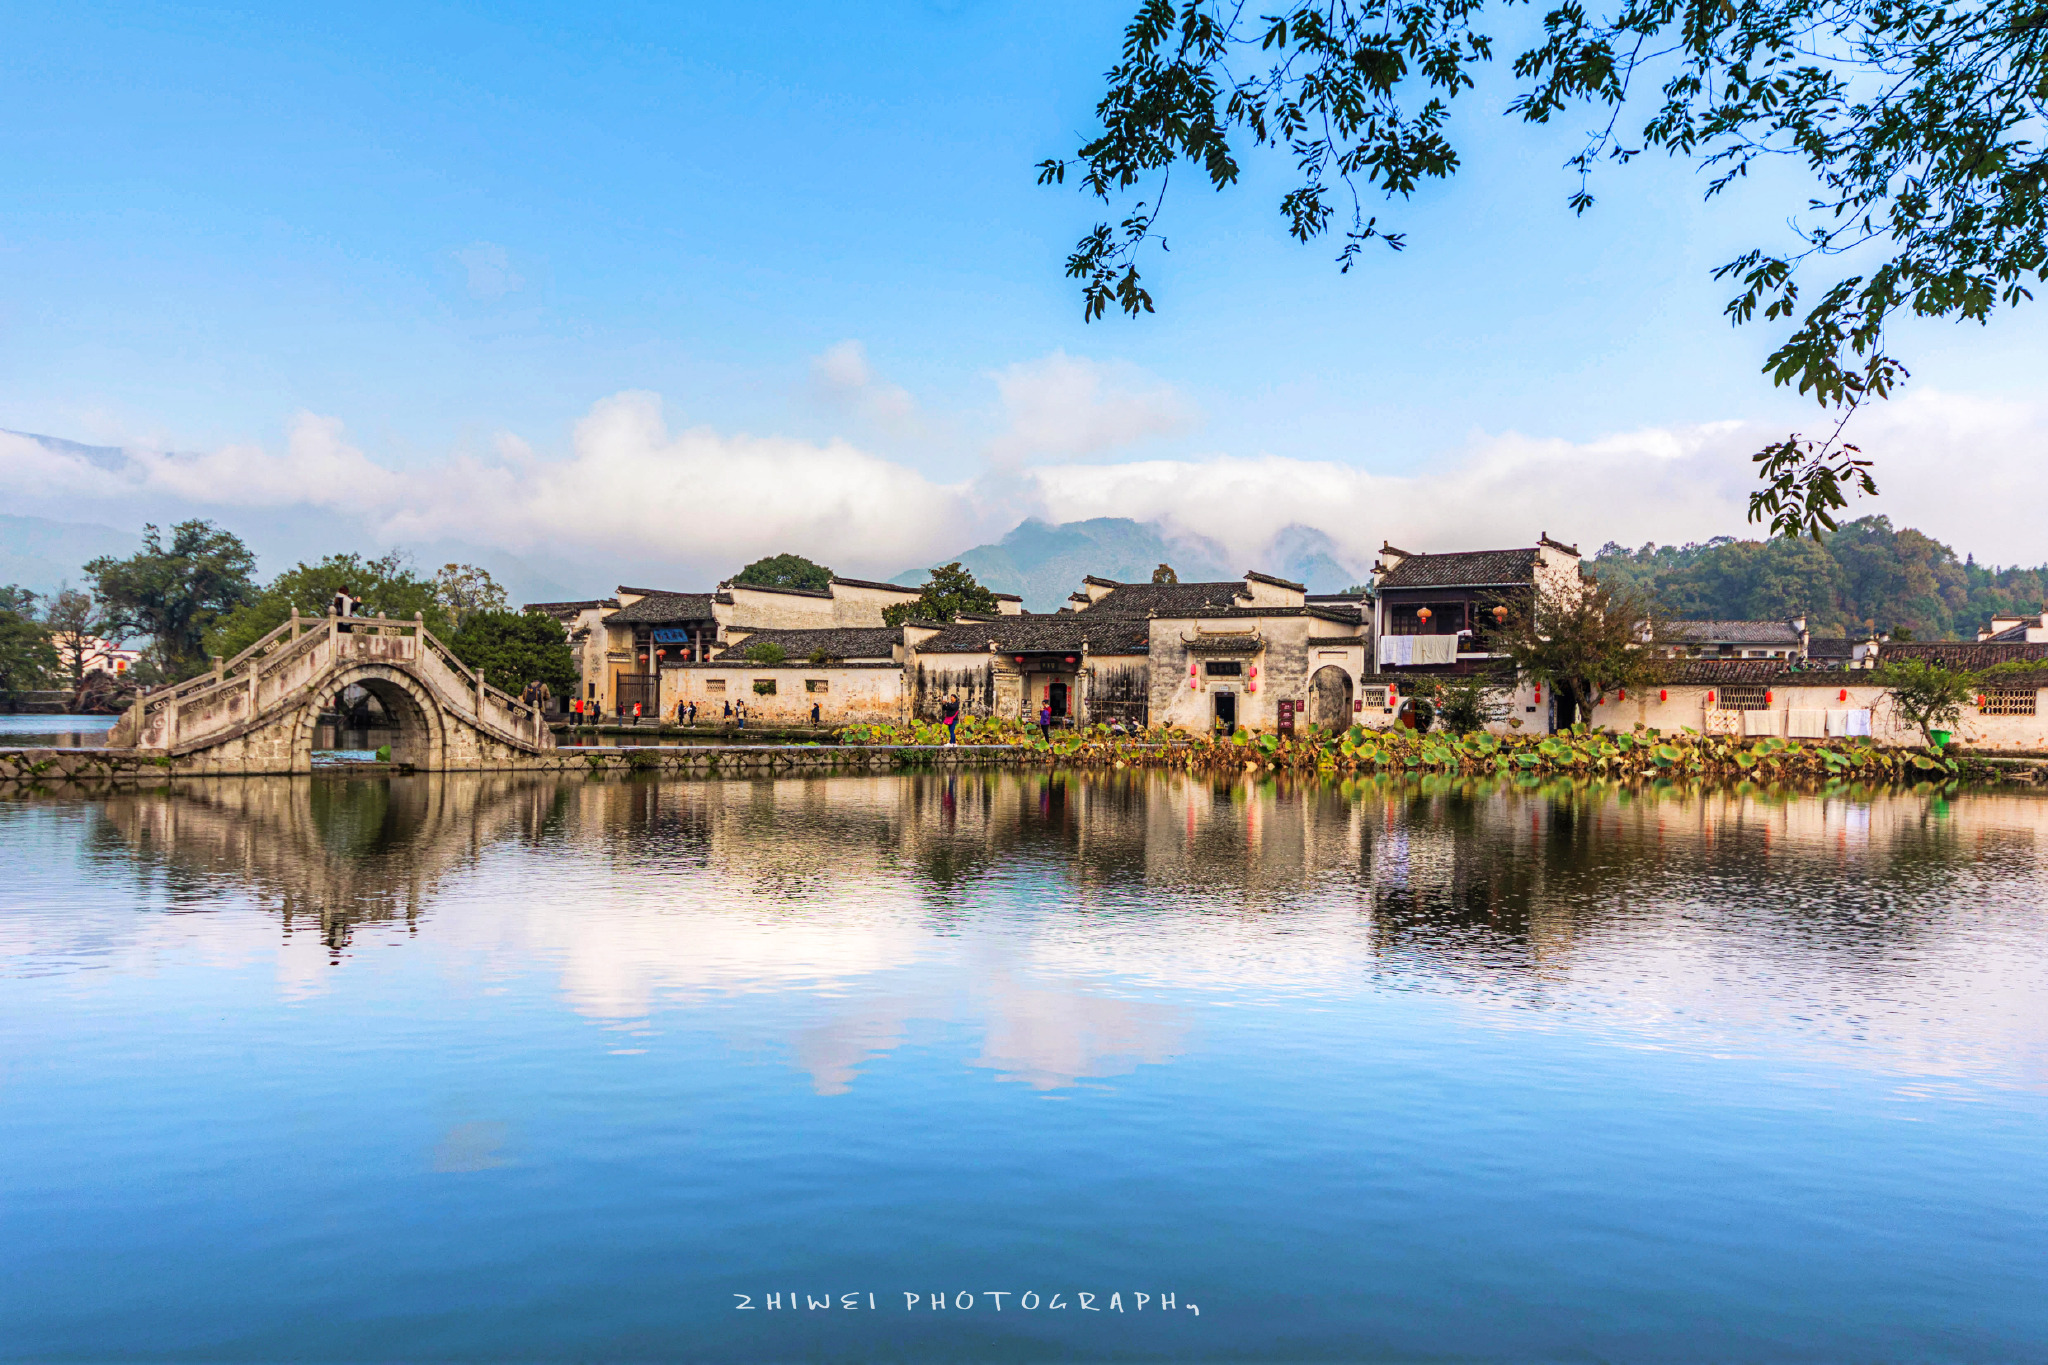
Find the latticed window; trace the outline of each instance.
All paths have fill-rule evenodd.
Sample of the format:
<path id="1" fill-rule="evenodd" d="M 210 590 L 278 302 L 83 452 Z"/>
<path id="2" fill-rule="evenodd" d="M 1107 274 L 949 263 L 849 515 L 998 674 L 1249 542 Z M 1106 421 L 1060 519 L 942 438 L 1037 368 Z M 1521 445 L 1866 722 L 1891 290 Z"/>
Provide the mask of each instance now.
<path id="1" fill-rule="evenodd" d="M 2037 689 L 1993 689 L 1984 693 L 1980 713 L 1987 716 L 2034 716 L 2037 712 Z"/>
<path id="2" fill-rule="evenodd" d="M 1766 687 L 1761 684 L 1738 684 L 1721 687 L 1718 701 L 1719 709 L 1745 711 L 1760 711 L 1769 709 Z"/>

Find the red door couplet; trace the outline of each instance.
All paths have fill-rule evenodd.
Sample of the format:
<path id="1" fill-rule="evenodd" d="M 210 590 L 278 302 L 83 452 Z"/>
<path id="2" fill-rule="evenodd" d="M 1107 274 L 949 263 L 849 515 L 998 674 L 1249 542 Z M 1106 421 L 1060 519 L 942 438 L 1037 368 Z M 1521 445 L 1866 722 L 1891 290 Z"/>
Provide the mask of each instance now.
<path id="1" fill-rule="evenodd" d="M 1278 704 L 1278 729 L 1281 734 L 1290 735 L 1294 732 L 1295 726 L 1296 703 L 1291 700 L 1281 700 Z"/>

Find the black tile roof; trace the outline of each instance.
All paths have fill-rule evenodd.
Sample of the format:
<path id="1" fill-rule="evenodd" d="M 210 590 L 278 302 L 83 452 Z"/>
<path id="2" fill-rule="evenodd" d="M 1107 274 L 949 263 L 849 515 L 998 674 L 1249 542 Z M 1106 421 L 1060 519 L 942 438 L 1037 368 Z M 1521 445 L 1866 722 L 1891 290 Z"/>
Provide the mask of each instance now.
<path id="1" fill-rule="evenodd" d="M 1853 657 L 1853 642 L 1847 637 L 1836 637 L 1814 636 L 1809 639 L 1808 651 L 1809 657 L 1819 659 L 1847 659 Z"/>
<path id="2" fill-rule="evenodd" d="M 1080 614 L 1094 616 L 1117 615 L 1139 616 L 1154 615 L 1169 617 L 1186 614 L 1205 608 L 1233 606 L 1244 593 L 1242 580 L 1169 584 L 1137 583 L 1121 584 Z"/>
<path id="3" fill-rule="evenodd" d="M 712 594 L 656 592 L 643 596 L 638 600 L 604 617 L 607 624 L 630 625 L 655 625 L 712 619 Z"/>
<path id="4" fill-rule="evenodd" d="M 2027 632 L 2030 627 L 2038 628 L 2041 623 L 2037 618 L 2026 618 L 2009 627 L 1990 635 L 1985 643 L 1994 642 L 2025 642 Z"/>
<path id="5" fill-rule="evenodd" d="M 744 637 L 721 654 L 721 658 L 737 658 L 756 645 L 768 643 L 781 644 L 791 661 L 802 661 L 818 650 L 835 659 L 890 659 L 894 646 L 902 641 L 901 629 L 892 627 L 837 627 L 809 629 L 763 629 L 745 631 Z"/>
<path id="6" fill-rule="evenodd" d="M 957 623 L 949 626 L 917 647 L 919 653 L 987 653 L 993 640 L 998 652 L 1078 652 L 1085 643 L 1092 654 L 1141 654 L 1149 652 L 1149 628 L 1145 619 L 1118 614 L 1102 615 L 1092 612 L 999 617 L 992 621 Z"/>
<path id="7" fill-rule="evenodd" d="M 616 589 L 617 594 L 638 596 L 661 595 L 669 596 L 682 595 L 676 590 L 642 588 L 620 585 Z"/>
<path id="8" fill-rule="evenodd" d="M 1799 644 L 1800 634 L 1789 621 L 1779 620 L 1675 620 L 1666 622 L 1663 629 L 1663 638 L 1674 641 L 1727 641 L 1733 643 L 1752 643 Z"/>
<path id="9" fill-rule="evenodd" d="M 832 583 L 843 584 L 854 587 L 881 590 L 915 596 L 920 595 L 922 589 L 893 583 L 855 579 L 838 576 L 833 576 Z"/>
<path id="10" fill-rule="evenodd" d="M 1305 584 L 1295 582 L 1260 572 L 1247 570 L 1244 576 L 1246 580 L 1256 581 L 1297 591 L 1306 592 Z"/>
<path id="11" fill-rule="evenodd" d="M 729 583 L 720 585 L 721 595 L 734 589 L 749 591 L 829 599 L 832 595 L 828 590 L 810 589 L 753 583 Z"/>
<path id="12" fill-rule="evenodd" d="M 1982 642 L 1889 642 L 1879 645 L 1879 663 L 1913 659 L 1927 660 L 1952 668 L 1974 670 L 2016 660 L 2048 660 L 2048 643 L 1986 641 Z"/>
<path id="13" fill-rule="evenodd" d="M 588 609 L 614 607 L 618 606 L 617 598 L 559 602 L 538 602 L 521 604 L 521 612 L 541 612 L 553 615 L 574 615 Z"/>
<path id="14" fill-rule="evenodd" d="M 1415 555 L 1403 560 L 1381 578 L 1377 586 L 1380 590 L 1454 586 L 1487 586 L 1533 584 L 1539 550 L 1533 548 Z"/>

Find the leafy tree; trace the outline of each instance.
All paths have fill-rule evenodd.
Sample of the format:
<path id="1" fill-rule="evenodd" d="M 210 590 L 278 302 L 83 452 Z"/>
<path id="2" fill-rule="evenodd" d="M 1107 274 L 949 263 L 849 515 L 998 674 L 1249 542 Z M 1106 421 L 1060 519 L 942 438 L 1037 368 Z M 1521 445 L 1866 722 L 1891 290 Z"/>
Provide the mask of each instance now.
<path id="1" fill-rule="evenodd" d="M 1546 583 L 1528 597 L 1502 600 L 1511 613 L 1494 634 L 1496 649 L 1509 655 L 1522 675 L 1553 687 L 1560 726 L 1573 725 L 1601 694 L 1614 689 L 1650 686 L 1661 673 L 1659 662 L 1642 642 L 1660 637 L 1662 623 L 1641 593 L 1588 578 L 1569 585 Z"/>
<path id="2" fill-rule="evenodd" d="M 897 627 L 907 620 L 915 619 L 950 622 L 963 612 L 990 613 L 999 611 L 999 602 L 992 592 L 978 583 L 971 572 L 956 562 L 932 568 L 928 580 L 916 601 L 886 607 L 883 612 L 884 624 Z"/>
<path id="3" fill-rule="evenodd" d="M 1581 214 L 1594 204 L 1589 178 L 1603 161 L 1622 163 L 1653 147 L 1709 171 L 1707 197 L 1743 179 L 1758 160 L 1797 158 L 1811 177 L 1788 245 L 1743 250 L 1714 272 L 1736 290 L 1724 313 L 1737 324 L 1762 316 L 1789 329 L 1763 366 L 1772 381 L 1811 396 L 1836 419 L 1818 441 L 1794 433 L 1755 454 L 1764 483 L 1751 497 L 1750 516 L 1778 533 L 1823 533 L 1852 494 L 1875 492 L 1867 461 L 1841 440 L 1842 425 L 1864 399 L 1885 397 L 1907 372 L 1886 347 L 1886 328 L 1898 315 L 1979 320 L 2022 301 L 2048 264 L 2047 45 L 2039 0 L 1952 5 L 1925 0 L 1615 0 L 1598 10 L 1563 4 L 1546 13 L 1541 38 L 1512 62 L 1521 89 L 1507 112 L 1533 124 L 1591 105 L 1594 129 L 1569 164 L 1580 179 L 1568 202 Z M 1095 112 L 1102 128 L 1070 156 L 1041 162 L 1040 183 L 1064 183 L 1069 170 L 1102 202 L 1137 201 L 1116 228 L 1103 221 L 1080 239 L 1065 268 L 1081 284 L 1084 318 L 1153 310 L 1136 261 L 1159 233 L 1161 208 L 1174 169 L 1185 160 L 1219 190 L 1239 180 L 1241 153 L 1266 148 L 1293 161 L 1294 179 L 1278 204 L 1291 235 L 1305 243 L 1340 230 L 1339 267 L 1348 272 L 1369 242 L 1401 249 L 1405 237 L 1367 214 L 1361 193 L 1403 197 L 1460 165 L 1447 131 L 1452 106 L 1495 52 L 1477 0 L 1295 0 L 1273 13 L 1222 0 L 1140 0 Z M 1849 265 L 1802 298 L 1800 278 L 1845 255 Z M 1661 93 L 1632 112 L 1630 94 L 1654 82 Z"/>
<path id="4" fill-rule="evenodd" d="M 760 559 L 746 566 L 730 581 L 735 584 L 768 587 L 796 588 L 822 591 L 828 588 L 833 576 L 832 570 L 798 554 L 784 553 Z"/>
<path id="5" fill-rule="evenodd" d="M 579 680 L 575 659 L 562 624 L 543 612 L 514 612 L 507 610 L 476 610 L 447 640 L 450 650 L 468 666 L 481 670 L 488 684 L 516 696 L 533 680 L 545 682 L 556 697 L 577 695 Z"/>
<path id="6" fill-rule="evenodd" d="M 484 610 L 501 611 L 507 609 L 507 595 L 486 570 L 475 565 L 447 563 L 434 576 L 435 597 L 448 621 L 458 628 L 473 613 Z"/>
<path id="7" fill-rule="evenodd" d="M 775 665 L 783 663 L 788 659 L 788 652 L 785 646 L 779 642 L 764 641 L 747 646 L 744 651 L 744 657 L 750 661 L 765 665 Z"/>
<path id="8" fill-rule="evenodd" d="M 1176 585 L 1180 582 L 1177 572 L 1168 564 L 1161 562 L 1153 572 L 1151 582 L 1156 585 Z"/>
<path id="9" fill-rule="evenodd" d="M 206 637 L 207 653 L 231 658 L 289 619 L 295 608 L 302 616 L 319 617 L 329 612 L 334 595 L 345 588 L 362 601 L 360 614 L 410 620 L 420 615 L 429 629 L 444 636 L 450 629 L 436 582 L 418 576 L 400 551 L 367 560 L 358 554 L 332 555 L 313 563 L 302 562 L 279 575 L 228 616 Z"/>
<path id="10" fill-rule="evenodd" d="M 1460 736 L 1483 729 L 1486 725 L 1505 719 L 1513 709 L 1498 683 L 1478 675 L 1455 677 L 1420 675 L 1403 681 L 1405 690 L 1429 704 L 1436 720 L 1447 730 Z"/>
<path id="11" fill-rule="evenodd" d="M 1937 731 L 1952 731 L 1964 707 L 1980 683 L 1975 675 L 1967 671 L 1951 669 L 1927 660 L 1909 659 L 1881 663 L 1873 676 L 1897 713 L 1930 738 Z"/>
<path id="12" fill-rule="evenodd" d="M 65 681 L 75 696 L 82 690 L 86 675 L 85 660 L 92 640 L 108 633 L 108 612 L 88 592 L 66 588 L 60 590 L 44 614 L 44 623 L 58 655 Z"/>
<path id="13" fill-rule="evenodd" d="M 1921 639 L 1971 638 L 1993 613 L 2035 614 L 2048 599 L 2048 566 L 1995 569 L 1959 559 L 1952 548 L 1910 528 L 1894 529 L 1887 518 L 1877 515 L 1852 522 L 1814 542 L 1802 539 L 1743 541 L 1725 537 L 1687 546 L 1646 546 L 1633 551 L 1609 543 L 1587 565 L 1603 580 L 1651 595 L 1661 610 L 1676 618 L 1781 619 L 1805 613 L 1812 633 L 1857 635 L 1868 629 L 1912 630 Z"/>
<path id="14" fill-rule="evenodd" d="M 101 556 L 83 566 L 107 615 L 106 629 L 121 633 L 144 633 L 152 637 L 151 650 L 164 677 L 173 681 L 194 675 L 207 667 L 202 641 L 219 620 L 254 598 L 255 557 L 238 537 L 208 521 L 193 519 L 174 525 L 168 546 L 154 524 L 145 525 L 142 550 L 125 558 Z"/>
<path id="15" fill-rule="evenodd" d="M 58 656 L 46 627 L 34 618 L 33 609 L 39 595 L 12 585 L 0 589 L 0 691 L 25 691 L 40 688 L 58 667 Z"/>

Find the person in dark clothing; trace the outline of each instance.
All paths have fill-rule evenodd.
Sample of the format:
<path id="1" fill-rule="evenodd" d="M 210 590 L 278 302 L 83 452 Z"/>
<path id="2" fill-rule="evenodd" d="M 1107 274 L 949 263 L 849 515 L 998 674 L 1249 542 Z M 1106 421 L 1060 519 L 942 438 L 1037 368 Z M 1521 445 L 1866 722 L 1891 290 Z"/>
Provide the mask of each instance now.
<path id="1" fill-rule="evenodd" d="M 1052 709 L 1049 699 L 1040 705 L 1039 722 L 1043 738 L 1049 743 L 1052 720 Z"/>
<path id="2" fill-rule="evenodd" d="M 960 717 L 960 704 L 956 693 L 948 696 L 942 705 L 942 720 L 949 732 L 948 745 L 957 744 L 957 728 Z"/>
<path id="3" fill-rule="evenodd" d="M 358 603 L 348 587 L 344 585 L 336 593 L 331 604 L 331 613 L 344 621 L 336 628 L 342 632 L 350 632 L 352 628 L 344 622 L 353 614 Z"/>
<path id="4" fill-rule="evenodd" d="M 814 726 L 821 723 L 821 704 L 816 701 L 811 705 L 810 720 Z"/>

